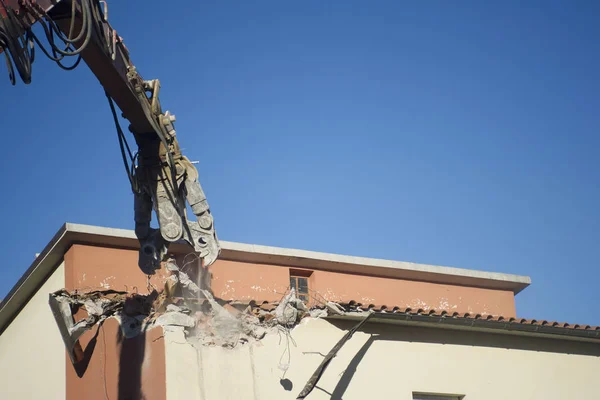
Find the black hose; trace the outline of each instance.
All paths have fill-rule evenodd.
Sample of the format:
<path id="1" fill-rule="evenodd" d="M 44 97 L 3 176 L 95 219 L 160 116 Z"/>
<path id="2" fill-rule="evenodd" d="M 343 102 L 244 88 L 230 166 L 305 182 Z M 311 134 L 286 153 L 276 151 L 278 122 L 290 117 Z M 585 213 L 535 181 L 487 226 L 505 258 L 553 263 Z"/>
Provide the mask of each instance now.
<path id="1" fill-rule="evenodd" d="M 49 23 L 50 28 L 46 29 L 45 24 L 42 24 L 45 28 L 46 35 L 48 40 L 54 48 L 54 51 L 64 56 L 72 56 L 80 54 L 87 46 L 92 36 L 93 20 L 90 2 L 91 0 L 81 0 L 82 10 L 82 25 L 80 33 L 76 39 L 64 38 L 56 24 L 53 20 L 45 15 Z M 73 44 L 81 40 L 82 34 L 85 31 L 85 37 L 84 41 L 78 49 L 71 51 L 62 50 L 54 45 L 54 33 L 69 47 L 68 45 Z M 74 14 L 72 14 L 70 19 L 74 20 Z"/>
<path id="2" fill-rule="evenodd" d="M 24 83 L 31 83 L 31 66 L 32 54 L 30 53 L 31 39 L 24 28 L 15 12 L 7 6 L 4 0 L 0 0 L 0 3 L 5 10 L 6 14 L 6 18 L 0 18 L 0 47 L 9 54 L 12 60 L 12 64 L 7 57 L 7 66 L 10 62 L 9 71 L 9 77 L 13 85 L 17 82 L 14 72 L 13 63 Z"/>
<path id="3" fill-rule="evenodd" d="M 66 66 L 60 61 L 61 60 L 57 61 L 57 65 L 62 69 L 68 71 L 70 71 L 76 69 L 80 62 L 81 62 L 82 58 L 81 54 L 79 54 L 75 63 L 70 66 Z"/>
<path id="4" fill-rule="evenodd" d="M 90 42 L 95 31 L 98 40 L 105 42 L 100 31 L 99 21 L 104 19 L 100 11 L 99 0 L 81 0 L 81 26 L 78 33 L 74 34 L 75 27 L 76 1 L 72 0 L 71 13 L 68 36 L 64 34 L 59 28 L 56 22 L 46 13 L 42 11 L 42 17 L 39 21 L 48 43 L 48 49 L 30 27 L 25 27 L 19 17 L 14 10 L 6 5 L 5 0 L 0 0 L 0 4 L 5 11 L 6 17 L 0 17 L 0 47 L 5 53 L 5 58 L 11 84 L 16 85 L 16 71 L 24 83 L 29 84 L 31 80 L 32 66 L 35 56 L 35 49 L 34 44 L 38 45 L 45 56 L 57 63 L 63 70 L 73 70 L 80 64 L 82 52 Z M 65 65 L 63 61 L 65 57 L 71 57 L 78 56 L 73 65 Z M 104 51 L 108 50 L 108 44 L 104 43 Z M 62 45 L 57 44 L 56 39 L 62 43 Z M 79 42 L 83 43 L 76 47 Z"/>
<path id="5" fill-rule="evenodd" d="M 117 132 L 121 154 L 125 169 L 133 192 L 135 193 L 139 193 L 139 186 L 134 172 L 135 160 L 137 156 L 133 156 L 124 133 L 121 127 L 119 122 L 118 117 L 114 103 L 110 95 L 106 91 L 105 93 L 109 103 L 115 125 Z M 129 155 L 129 160 L 128 162 L 127 155 Z M 131 166 L 130 168 L 129 162 L 131 162 Z"/>

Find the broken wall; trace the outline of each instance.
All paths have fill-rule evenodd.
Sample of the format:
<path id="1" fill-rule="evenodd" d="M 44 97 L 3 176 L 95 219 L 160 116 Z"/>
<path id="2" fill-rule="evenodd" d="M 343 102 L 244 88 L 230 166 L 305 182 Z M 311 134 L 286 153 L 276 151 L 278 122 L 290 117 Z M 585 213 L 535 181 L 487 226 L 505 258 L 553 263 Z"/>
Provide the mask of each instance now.
<path id="1" fill-rule="evenodd" d="M 124 339 L 116 319 L 110 318 L 101 325 L 95 326 L 81 337 L 80 342 L 84 352 L 84 361 L 74 367 L 66 354 L 62 340 L 59 347 L 63 358 L 66 362 L 66 399 L 106 398 L 135 399 L 139 398 L 160 400 L 165 398 L 165 350 L 160 326 L 134 338 Z M 72 246 L 65 254 L 65 278 L 64 287 L 70 291 L 115 290 L 133 293 L 147 294 L 155 287 L 161 289 L 165 284 L 167 273 L 164 268 L 149 280 L 137 267 L 138 252 L 134 250 L 100 247 L 77 244 Z M 48 310 L 48 291 L 44 291 L 45 306 Z M 51 329 L 58 332 L 55 322 Z"/>
<path id="2" fill-rule="evenodd" d="M 467 312 L 515 317 L 516 313 L 514 294 L 511 290 L 501 290 L 370 276 L 315 270 L 303 270 L 309 275 L 309 288 L 312 296 L 331 301 L 344 302 L 354 301 L 365 304 L 406 307 L 428 310 L 432 309 L 463 313 Z M 146 293 L 148 286 L 147 278 L 137 268 L 138 252 L 134 250 L 78 245 L 74 245 L 64 256 L 67 264 L 66 289 L 110 289 Z M 211 288 L 215 297 L 225 300 L 278 302 L 288 289 L 290 272 L 296 269 L 283 265 L 274 265 L 219 259 L 211 267 L 202 280 L 204 289 Z M 155 287 L 161 287 L 169 274 L 163 267 L 149 282 Z M 178 256 L 177 264 L 182 267 L 198 260 L 192 257 Z M 194 270 L 195 265 L 191 265 L 186 271 Z M 197 277 L 191 278 L 197 282 Z"/>
<path id="3" fill-rule="evenodd" d="M 291 361 L 285 359 L 298 352 L 295 343 L 304 343 L 302 348 L 310 352 L 325 345 L 324 354 L 339 338 L 341 332 L 320 320 L 304 320 L 291 337 L 285 328 L 278 328 L 262 340 L 238 346 L 233 349 L 196 343 L 192 346 L 181 331 L 166 330 L 164 338 L 160 327 L 139 338 L 125 339 L 119 337 L 115 319 L 109 319 L 103 326 L 86 333 L 81 340 L 82 347 L 90 353 L 82 372 L 73 368 L 64 352 L 64 346 L 59 346 L 67 363 L 66 385 L 67 389 L 66 398 L 88 398 L 99 389 L 112 397 L 126 393 L 149 393 L 146 397 L 160 399 L 165 392 L 168 398 L 192 398 L 205 399 L 232 398 L 249 399 L 292 398 L 286 386 L 291 378 L 280 376 L 289 367 L 296 385 L 302 385 L 320 362 L 320 357 L 305 358 L 303 353 L 300 369 L 291 372 Z M 514 315 L 514 300 L 512 292 L 351 274 L 344 274 L 325 271 L 303 271 L 309 275 L 310 294 L 321 299 L 346 302 L 353 300 L 368 304 L 470 312 Z M 138 270 L 136 250 L 100 247 L 76 244 L 65 253 L 64 286 L 68 291 L 116 290 L 145 295 L 155 289 L 159 290 L 170 280 L 166 266 L 150 280 Z M 271 265 L 219 259 L 210 269 L 211 274 L 203 275 L 201 287 L 211 287 L 216 299 L 242 301 L 280 301 L 288 289 L 291 269 L 284 265 Z M 182 270 L 191 271 L 184 256 L 179 254 L 177 264 Z M 124 380 L 124 373 L 129 370 L 134 371 L 134 379 Z M 128 389 L 124 386 L 129 380 L 136 383 Z M 136 360 L 124 368 L 126 359 Z M 46 296 L 51 290 L 38 292 Z M 313 328 L 305 331 L 305 325 Z M 55 324 L 51 329 L 58 332 Z"/>
<path id="4" fill-rule="evenodd" d="M 110 318 L 102 324 L 85 333 L 80 340 L 82 346 L 85 352 L 84 361 L 74 367 L 68 360 L 66 381 L 66 399 L 125 399 L 164 400 L 166 396 L 165 349 L 162 328 L 158 327 L 143 333 L 133 338 L 125 339 L 122 334 L 119 323 L 115 318 Z"/>
<path id="5" fill-rule="evenodd" d="M 0 336 L 0 396 L 4 399 L 36 399 L 61 400 L 66 399 L 65 373 L 68 360 L 65 355 L 65 348 L 54 318 L 48 304 L 48 294 L 64 287 L 65 283 L 65 266 L 62 262 L 20 312 L 12 322 Z"/>

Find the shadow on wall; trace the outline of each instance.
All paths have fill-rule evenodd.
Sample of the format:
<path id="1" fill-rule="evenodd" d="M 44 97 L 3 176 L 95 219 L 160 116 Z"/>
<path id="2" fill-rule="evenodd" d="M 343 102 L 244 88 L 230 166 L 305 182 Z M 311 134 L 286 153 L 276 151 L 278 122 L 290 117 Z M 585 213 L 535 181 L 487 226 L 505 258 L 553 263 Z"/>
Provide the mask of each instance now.
<path id="1" fill-rule="evenodd" d="M 348 365 L 339 380 L 336 386 L 331 394 L 331 400 L 342 400 L 344 394 L 355 374 L 358 366 L 373 343 L 374 341 L 380 339 L 372 335 L 367 340 L 363 345 L 360 350 L 356 353 Z"/>
<path id="2" fill-rule="evenodd" d="M 281 378 L 280 381 L 280 385 L 287 391 L 291 391 L 293 388 L 293 382 L 286 378 Z"/>
<path id="3" fill-rule="evenodd" d="M 74 369 L 78 377 L 82 378 L 87 370 L 96 346 L 98 337 L 103 324 L 103 321 L 97 325 L 95 334 L 86 346 L 83 352 L 79 361 L 74 365 Z"/>
<path id="4" fill-rule="evenodd" d="M 140 400 L 144 398 L 142 390 L 142 365 L 144 361 L 146 341 L 146 332 L 142 331 L 139 335 L 132 338 L 125 338 L 119 328 L 117 335 L 117 342 L 120 346 L 118 385 L 118 400 Z"/>
<path id="5" fill-rule="evenodd" d="M 470 346 L 517 349 L 529 351 L 584 355 L 600 357 L 600 347 L 595 343 L 570 341 L 542 338 L 523 337 L 510 335 L 462 331 L 452 331 L 445 329 L 438 329 L 411 327 L 407 329 L 403 327 L 386 326 L 379 324 L 371 325 L 365 325 L 361 331 L 371 335 L 351 360 L 344 371 L 332 393 L 328 393 L 332 400 L 342 400 L 344 395 L 360 364 L 370 348 L 375 341 L 397 341 L 450 344 Z M 351 329 L 356 321 L 348 321 L 330 320 L 331 323 L 340 329 L 345 330 Z M 317 386 L 316 389 L 324 390 Z"/>
<path id="6" fill-rule="evenodd" d="M 600 347 L 597 343 L 545 338 L 527 337 L 508 334 L 504 334 L 433 328 L 428 328 L 412 326 L 396 326 L 373 323 L 364 326 L 361 331 L 368 334 L 377 335 L 377 340 L 448 344 L 471 346 L 522 350 L 594 356 L 600 356 Z M 347 330 L 353 327 L 354 321 L 329 320 L 332 324 L 340 329 Z"/>

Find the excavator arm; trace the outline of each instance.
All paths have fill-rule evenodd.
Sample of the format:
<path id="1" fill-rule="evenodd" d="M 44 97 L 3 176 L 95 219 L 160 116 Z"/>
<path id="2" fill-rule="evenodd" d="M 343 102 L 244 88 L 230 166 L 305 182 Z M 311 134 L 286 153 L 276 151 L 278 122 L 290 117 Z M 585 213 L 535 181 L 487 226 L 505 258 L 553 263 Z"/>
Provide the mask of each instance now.
<path id="1" fill-rule="evenodd" d="M 135 231 L 140 243 L 139 267 L 147 274 L 153 274 L 167 253 L 169 244 L 182 240 L 190 244 L 203 260 L 205 267 L 211 265 L 219 255 L 220 248 L 208 202 L 199 182 L 197 169 L 181 152 L 174 126 L 175 116 L 163 110 L 159 99 L 160 83 L 158 79 L 144 80 L 134 65 L 122 39 L 108 21 L 108 3 L 97 0 L 0 0 L 0 55 L 6 58 L 9 76 L 14 86 L 18 75 L 24 83 L 30 84 L 34 54 L 40 50 L 64 69 L 73 69 L 83 59 L 105 90 L 117 129 L 121 151 L 134 196 L 134 209 Z M 121 129 L 115 103 L 129 122 L 129 129 L 138 145 L 138 151 L 133 154 Z M 44 38 L 39 38 L 31 28 L 35 23 L 43 26 Z M 153 209 L 157 216 L 160 229 L 153 229 L 150 225 Z M 188 221 L 186 200 L 195 215 L 196 221 Z M 76 61 L 66 67 L 64 61 L 70 58 Z"/>

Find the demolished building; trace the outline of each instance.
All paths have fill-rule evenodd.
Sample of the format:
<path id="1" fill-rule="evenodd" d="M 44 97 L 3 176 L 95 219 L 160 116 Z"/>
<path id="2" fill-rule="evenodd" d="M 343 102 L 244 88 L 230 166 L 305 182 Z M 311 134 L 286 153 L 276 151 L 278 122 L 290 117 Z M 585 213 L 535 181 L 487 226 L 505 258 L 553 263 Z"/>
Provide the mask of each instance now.
<path id="1" fill-rule="evenodd" d="M 207 270 L 186 246 L 173 245 L 171 257 L 157 274 L 148 279 L 137 267 L 138 243 L 132 231 L 70 224 L 64 225 L 0 305 L 0 382 L 4 398 L 27 399 L 353 399 L 374 398 L 467 400 L 507 398 L 503 385 L 519 388 L 510 398 L 520 399 L 592 398 L 600 389 L 594 373 L 600 365 L 600 327 L 516 318 L 515 295 L 530 285 L 529 277 L 225 242 L 220 259 Z"/>

